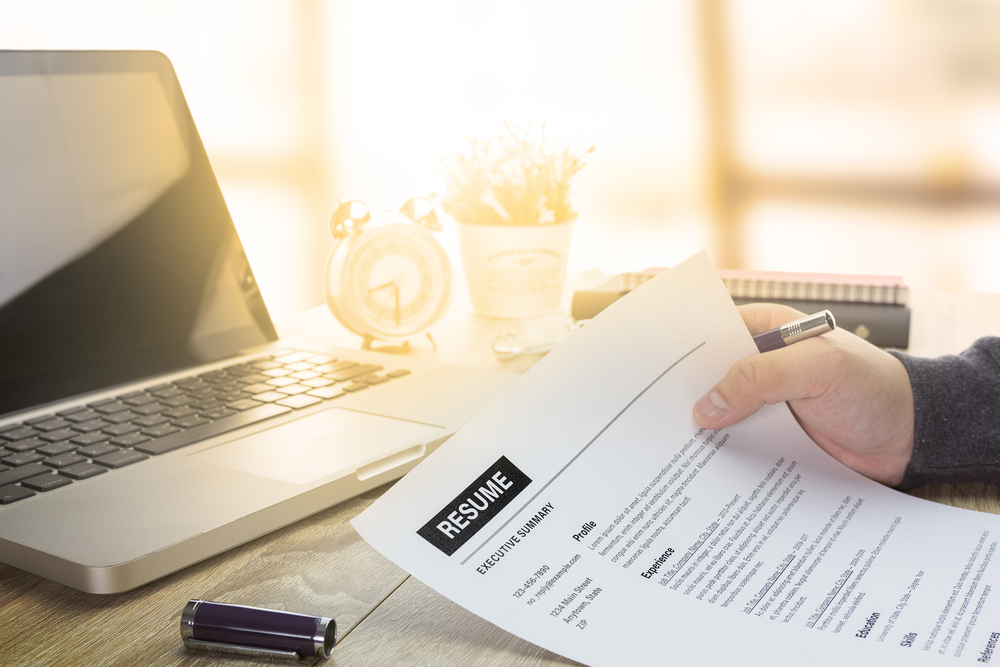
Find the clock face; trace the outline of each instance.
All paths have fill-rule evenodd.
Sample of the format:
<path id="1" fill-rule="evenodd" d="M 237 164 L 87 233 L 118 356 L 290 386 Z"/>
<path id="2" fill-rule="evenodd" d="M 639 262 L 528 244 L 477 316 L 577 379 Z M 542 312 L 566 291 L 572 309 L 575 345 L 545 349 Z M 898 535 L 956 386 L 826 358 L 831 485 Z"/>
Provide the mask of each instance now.
<path id="1" fill-rule="evenodd" d="M 443 249 L 427 230 L 410 224 L 390 224 L 369 229 L 341 243 L 331 256 L 327 269 L 327 300 L 331 309 L 341 322 L 354 332 L 392 342 L 400 342 L 422 336 L 444 315 L 450 295 L 450 263 Z"/>

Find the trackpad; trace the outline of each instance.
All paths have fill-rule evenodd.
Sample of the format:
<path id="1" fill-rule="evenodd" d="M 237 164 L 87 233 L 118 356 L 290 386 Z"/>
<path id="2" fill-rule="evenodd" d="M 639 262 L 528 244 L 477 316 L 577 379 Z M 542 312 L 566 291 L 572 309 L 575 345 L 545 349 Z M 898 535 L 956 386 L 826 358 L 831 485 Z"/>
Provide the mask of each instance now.
<path id="1" fill-rule="evenodd" d="M 294 484 L 307 484 L 326 477 L 352 474 L 360 468 L 377 462 L 421 443 L 429 442 L 439 436 L 445 428 L 339 408 L 333 408 L 190 455 L 194 459 Z"/>

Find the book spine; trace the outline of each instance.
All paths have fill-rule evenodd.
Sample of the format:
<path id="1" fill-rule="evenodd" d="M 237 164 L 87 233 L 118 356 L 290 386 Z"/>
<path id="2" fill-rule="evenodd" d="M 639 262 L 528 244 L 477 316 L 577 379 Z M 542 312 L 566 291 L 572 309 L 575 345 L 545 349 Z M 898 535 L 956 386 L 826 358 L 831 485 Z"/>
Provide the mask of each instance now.
<path id="1" fill-rule="evenodd" d="M 808 314 L 826 309 L 832 312 L 838 327 L 852 332 L 879 347 L 904 349 L 908 347 L 911 312 L 907 306 L 875 303 L 849 303 L 833 301 L 825 301 L 774 299 L 733 298 L 736 305 L 765 302 L 786 305 Z"/>
<path id="2" fill-rule="evenodd" d="M 773 280 L 749 277 L 723 277 L 723 281 L 733 298 L 777 300 L 826 301 L 900 305 L 906 305 L 908 297 L 908 288 L 903 284 L 880 284 L 811 281 L 805 278 L 801 280 Z"/>

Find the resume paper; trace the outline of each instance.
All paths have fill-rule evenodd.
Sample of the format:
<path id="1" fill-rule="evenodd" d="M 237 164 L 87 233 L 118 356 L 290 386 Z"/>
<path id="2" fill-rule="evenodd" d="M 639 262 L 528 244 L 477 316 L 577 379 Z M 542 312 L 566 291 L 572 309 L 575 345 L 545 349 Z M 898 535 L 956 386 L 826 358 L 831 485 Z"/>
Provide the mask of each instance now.
<path id="1" fill-rule="evenodd" d="M 690 416 L 694 402 L 720 380 L 734 362 L 758 351 L 714 268 L 703 252 L 655 278 L 615 303 L 550 353 L 478 416 L 352 522 L 356 530 L 377 550 L 438 592 L 498 626 L 537 645 L 587 665 L 658 664 L 705 665 L 929 665 L 1000 664 L 1000 517 L 912 498 L 860 476 L 834 460 L 809 439 L 785 405 L 768 406 L 744 422 L 715 432 L 699 428 Z"/>

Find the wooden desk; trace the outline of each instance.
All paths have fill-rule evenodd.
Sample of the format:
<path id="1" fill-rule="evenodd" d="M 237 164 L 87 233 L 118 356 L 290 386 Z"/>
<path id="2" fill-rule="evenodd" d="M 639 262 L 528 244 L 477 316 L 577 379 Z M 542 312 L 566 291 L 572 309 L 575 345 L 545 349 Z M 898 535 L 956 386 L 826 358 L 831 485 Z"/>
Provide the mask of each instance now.
<path id="1" fill-rule="evenodd" d="M 575 664 L 510 635 L 441 597 L 382 557 L 359 538 L 348 522 L 383 493 L 385 486 L 131 592 L 107 597 L 86 594 L 0 564 L 0 664 L 173 665 L 253 665 L 270 661 L 187 651 L 179 639 L 179 615 L 187 600 L 194 597 L 322 615 L 335 616 L 340 637 L 329 666 L 388 664 L 427 665 L 471 664 L 520 666 Z M 1000 332 L 1000 295 L 916 292 L 912 296 L 913 317 L 910 352 L 924 357 L 959 352 L 979 336 Z M 541 357 L 536 354 L 498 362 L 489 347 L 495 337 L 513 325 L 527 340 L 562 331 L 568 320 L 548 317 L 519 323 L 471 316 L 456 307 L 435 334 L 437 351 L 426 340 L 388 352 L 523 372 Z M 1000 514 L 1000 489 L 984 485 L 928 485 L 914 494 L 934 501 Z M 361 340 L 340 328 L 323 309 L 314 309 L 281 329 L 282 335 L 296 339 L 318 335 L 331 346 L 357 347 Z M 323 664 L 317 659 L 297 664 Z"/>

